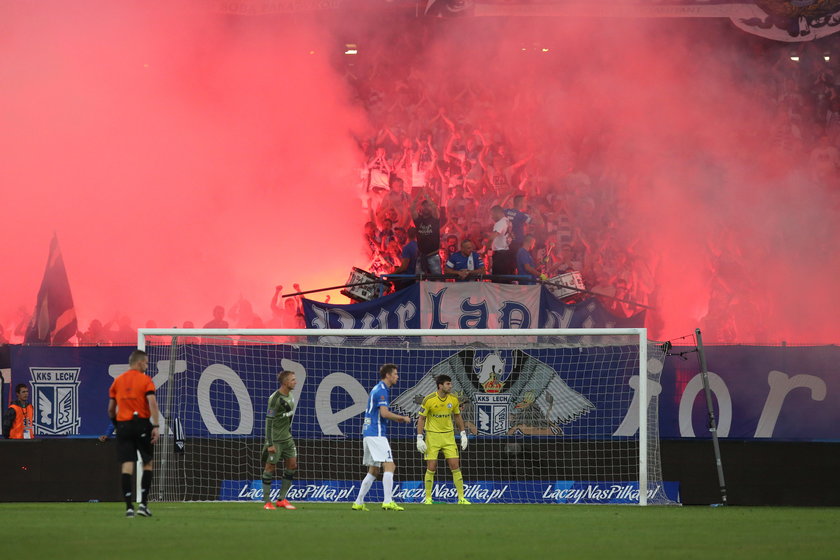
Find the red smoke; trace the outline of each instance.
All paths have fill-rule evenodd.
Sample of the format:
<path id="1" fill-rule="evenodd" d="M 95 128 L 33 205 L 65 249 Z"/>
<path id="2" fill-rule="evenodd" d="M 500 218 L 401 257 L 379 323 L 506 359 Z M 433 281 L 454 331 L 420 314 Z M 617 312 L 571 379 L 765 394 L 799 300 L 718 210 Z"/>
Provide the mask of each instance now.
<path id="1" fill-rule="evenodd" d="M 381 67 L 376 80 L 407 77 L 435 92 L 434 104 L 464 106 L 454 95 L 472 83 L 483 91 L 469 111 L 472 124 L 492 123 L 491 131 L 506 135 L 516 156 L 535 153 L 530 169 L 543 168 L 552 189 L 568 188 L 570 171 L 585 171 L 594 185 L 593 203 L 611 206 L 613 231 L 657 277 L 658 337 L 674 337 L 693 331 L 707 312 L 717 278 L 726 278 L 733 298 L 726 301 L 739 322 L 738 342 L 838 342 L 840 330 L 831 313 L 840 260 L 833 246 L 838 237 L 836 191 L 808 176 L 807 150 L 785 154 L 772 143 L 778 112 L 770 54 L 785 55 L 727 25 L 656 20 L 543 19 L 426 21 L 370 14 L 368 20 L 341 12 L 314 17 L 231 17 L 198 9 L 149 9 L 146 3 L 52 2 L 0 4 L 0 57 L 4 86 L 0 152 L 6 240 L 0 254 L 4 267 L 0 320 L 8 327 L 20 305 L 31 311 L 53 230 L 59 235 L 81 325 L 127 313 L 138 327 L 151 318 L 161 326 L 209 320 L 214 304 L 230 307 L 242 294 L 264 318 L 275 283 L 315 288 L 343 283 L 352 265 L 363 266 L 360 241 L 364 215 L 356 198 L 357 154 L 351 133 L 375 130 L 355 103 L 341 67 L 329 59 L 346 41 L 359 44 L 359 65 Z"/>
<path id="2" fill-rule="evenodd" d="M 361 250 L 358 202 L 352 189 L 355 146 L 350 135 L 360 118 L 348 104 L 346 88 L 325 57 L 330 38 L 308 25 L 262 25 L 260 20 L 233 18 L 196 9 L 149 9 L 149 3 L 74 2 L 22 3 L 0 5 L 4 83 L 0 156 L 2 160 L 5 243 L 2 248 L 4 298 L 0 316 L 7 326 L 19 305 L 31 312 L 53 231 L 58 233 L 82 327 L 95 317 L 107 322 L 117 313 L 131 316 L 135 328 L 152 319 L 160 326 L 207 322 L 216 303 L 228 307 L 243 294 L 264 317 L 276 283 L 285 285 L 287 294 L 298 281 L 304 289 L 342 283 Z"/>

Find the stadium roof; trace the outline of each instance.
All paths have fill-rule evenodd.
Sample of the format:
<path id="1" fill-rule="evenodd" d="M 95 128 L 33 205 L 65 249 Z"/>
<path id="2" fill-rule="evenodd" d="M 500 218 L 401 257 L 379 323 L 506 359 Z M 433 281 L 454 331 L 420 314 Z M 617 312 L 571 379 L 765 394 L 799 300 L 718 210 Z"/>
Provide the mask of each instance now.
<path id="1" fill-rule="evenodd" d="M 650 18 L 729 18 L 739 29 L 770 39 L 789 42 L 810 41 L 833 34 L 840 28 L 840 0 L 606 0 L 599 2 L 576 0 L 212 0 L 213 9 L 220 12 L 242 15 L 299 14 L 329 11 L 363 11 L 380 10 L 401 11 L 421 17 L 449 18 L 466 17 L 541 17 Z"/>

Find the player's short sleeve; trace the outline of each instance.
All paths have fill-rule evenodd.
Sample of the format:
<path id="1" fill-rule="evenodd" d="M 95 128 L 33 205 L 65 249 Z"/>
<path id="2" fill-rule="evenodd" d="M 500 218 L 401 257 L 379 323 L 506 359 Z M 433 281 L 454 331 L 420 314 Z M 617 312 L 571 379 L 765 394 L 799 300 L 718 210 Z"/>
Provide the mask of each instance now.
<path id="1" fill-rule="evenodd" d="M 453 395 L 449 395 L 452 397 L 453 401 L 452 413 L 457 415 L 461 414 L 460 413 L 459 399 Z"/>
<path id="2" fill-rule="evenodd" d="M 389 395 L 387 389 L 382 387 L 375 390 L 373 400 L 374 405 L 377 409 L 382 406 L 389 407 Z"/>
<path id="3" fill-rule="evenodd" d="M 115 379 L 112 383 L 109 389 L 109 398 L 116 400 L 117 398 L 117 380 Z"/>
<path id="4" fill-rule="evenodd" d="M 428 413 L 428 402 L 431 396 L 432 395 L 427 395 L 423 400 L 420 406 L 419 415 L 425 417 L 427 417 Z"/>
<path id="5" fill-rule="evenodd" d="M 145 395 L 154 394 L 156 389 L 153 381 L 150 376 L 149 378 L 147 375 L 146 380 L 146 387 L 144 393 Z"/>
<path id="6" fill-rule="evenodd" d="M 267 413 L 267 418 L 272 418 L 276 417 L 279 412 L 280 404 L 279 402 L 280 400 L 279 394 L 276 392 L 271 395 L 268 402 Z"/>

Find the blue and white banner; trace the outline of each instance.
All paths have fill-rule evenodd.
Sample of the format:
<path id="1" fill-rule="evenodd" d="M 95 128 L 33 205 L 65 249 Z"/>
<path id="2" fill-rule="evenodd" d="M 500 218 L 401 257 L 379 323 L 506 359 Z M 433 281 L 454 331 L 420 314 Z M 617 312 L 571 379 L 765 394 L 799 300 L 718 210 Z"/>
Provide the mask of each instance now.
<path id="1" fill-rule="evenodd" d="M 182 413 L 186 438 L 211 434 L 235 437 L 261 432 L 262 412 L 272 387 L 264 382 L 282 368 L 296 370 L 298 406 L 295 422 L 296 435 L 307 438 L 358 437 L 367 393 L 377 380 L 376 365 L 392 360 L 400 366 L 400 383 L 391 391 L 394 404 L 410 414 L 415 395 L 431 392 L 429 377 L 445 369 L 472 398 L 464 413 L 471 421 L 477 437 L 604 437 L 628 437 L 634 433 L 637 419 L 632 402 L 634 377 L 631 367 L 591 369 L 576 353 L 566 354 L 483 350 L 441 353 L 416 360 L 417 352 L 397 352 L 371 348 L 351 351 L 337 346 L 306 355 L 294 346 L 247 348 L 251 356 L 247 369 L 239 359 L 245 347 L 204 347 L 187 348 L 186 356 L 175 363 L 175 372 L 185 380 L 184 393 L 193 396 Z M 840 348 L 834 346 L 812 347 L 714 346 L 706 348 L 720 437 L 736 439 L 813 440 L 840 440 Z M 131 347 L 43 347 L 11 346 L 12 384 L 29 383 L 40 436 L 98 436 L 106 429 L 108 389 L 114 377 L 126 370 Z M 659 382 L 649 384 L 649 394 L 659 393 L 660 431 L 662 438 L 709 438 L 702 383 L 694 354 L 689 360 L 666 358 Z M 161 360 L 150 364 L 149 372 L 160 391 L 168 388 L 169 361 Z M 524 367 L 538 373 L 538 385 L 527 389 L 518 373 Z M 609 411 L 607 393 L 619 391 L 624 395 L 620 408 Z M 395 428 L 394 438 L 411 438 L 412 430 L 402 424 Z M 571 408 L 559 408 L 561 402 L 568 403 Z"/>
<path id="2" fill-rule="evenodd" d="M 304 311 L 307 328 L 377 329 L 392 328 L 426 329 L 509 328 L 584 328 L 642 327 L 646 316 L 642 312 L 630 318 L 620 318 L 609 313 L 595 297 L 578 303 L 568 303 L 558 299 L 544 286 L 523 286 L 478 282 L 428 282 L 424 281 L 403 290 L 369 302 L 350 304 L 330 304 L 304 299 Z"/>
<path id="3" fill-rule="evenodd" d="M 521 503 L 524 495 L 535 503 L 602 504 L 631 504 L 639 502 L 638 483 L 632 482 L 539 481 L 464 481 L 465 498 L 475 504 L 486 503 Z M 328 480 L 309 481 L 299 480 L 294 482 L 286 498 L 294 502 L 350 502 L 357 496 L 360 481 Z M 222 501 L 264 501 L 261 480 L 223 480 L 218 499 Z M 424 482 L 420 480 L 394 482 L 394 500 L 403 503 L 421 503 L 424 498 Z M 648 503 L 674 502 L 679 504 L 679 484 L 674 481 L 654 484 L 648 491 Z M 452 503 L 457 502 L 457 492 L 451 483 L 436 483 L 432 489 L 433 501 Z M 383 501 L 381 485 L 374 483 L 366 497 L 366 501 L 374 503 Z M 280 482 L 276 481 L 272 485 L 271 500 L 279 499 Z"/>
<path id="4" fill-rule="evenodd" d="M 400 372 L 400 382 L 390 390 L 392 410 L 415 417 L 419 410 L 418 402 L 435 388 L 434 376 L 444 373 L 452 377 L 454 392 L 462 398 L 461 414 L 470 432 L 480 437 L 566 436 L 572 438 L 622 439 L 635 437 L 635 429 L 626 430 L 626 426 L 637 426 L 638 409 L 632 406 L 638 359 L 637 346 L 626 346 L 620 359 L 607 359 L 599 349 L 543 348 L 531 351 L 483 349 L 456 350 L 444 348 L 431 352 L 408 351 L 403 345 L 394 348 L 329 346 L 314 347 L 304 344 L 234 347 L 200 345 L 185 349 L 185 358 L 174 365 L 179 377 L 179 416 L 187 437 L 261 437 L 264 429 L 264 410 L 271 393 L 276 390 L 275 373 L 285 369 L 296 373 L 294 435 L 308 440 L 328 437 L 361 438 L 363 415 L 370 389 L 379 382 L 378 366 L 384 363 L 396 363 Z M 157 378 L 158 398 L 165 412 L 169 361 L 150 364 L 149 373 Z M 406 423 L 389 426 L 390 438 L 414 438 L 414 428 Z"/>
<path id="5" fill-rule="evenodd" d="M 644 327 L 646 312 L 642 311 L 629 318 L 615 316 L 604 307 L 598 299 L 593 298 L 584 300 L 578 303 L 570 304 L 554 297 L 549 290 L 542 288 L 541 297 L 540 320 L 540 328 L 623 328 Z"/>
<path id="6" fill-rule="evenodd" d="M 523 286 L 488 283 L 456 282 L 420 282 L 420 312 L 422 328 L 445 329 L 510 329 L 537 328 L 540 316 L 540 306 L 541 286 Z"/>
<path id="7" fill-rule="evenodd" d="M 419 304 L 419 285 L 414 285 L 398 292 L 367 302 L 352 304 L 328 304 L 307 299 L 303 300 L 305 319 L 307 328 L 320 329 L 326 328 L 355 329 L 416 329 L 421 328 Z"/>
<path id="8" fill-rule="evenodd" d="M 840 349 L 836 346 L 804 347 L 731 346 L 706 346 L 710 385 L 716 412 L 719 437 L 739 439 L 814 440 L 840 440 Z M 668 359 L 662 378 L 660 400 L 661 436 L 667 438 L 709 438 L 707 410 L 702 380 L 695 359 L 684 361 L 675 357 Z"/>

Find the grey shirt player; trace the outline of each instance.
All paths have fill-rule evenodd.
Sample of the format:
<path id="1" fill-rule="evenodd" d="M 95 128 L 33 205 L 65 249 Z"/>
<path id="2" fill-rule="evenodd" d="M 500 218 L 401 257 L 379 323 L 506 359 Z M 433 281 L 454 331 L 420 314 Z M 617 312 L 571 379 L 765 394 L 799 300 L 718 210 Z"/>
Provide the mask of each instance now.
<path id="1" fill-rule="evenodd" d="M 264 467 L 262 478 L 264 509 L 272 509 L 283 508 L 292 510 L 297 509 L 285 499 L 297 471 L 297 455 L 295 445 L 291 433 L 291 424 L 295 409 L 295 402 L 291 392 L 296 387 L 296 377 L 294 372 L 286 370 L 278 373 L 278 381 L 280 388 L 270 396 L 266 418 L 265 434 L 265 442 L 261 454 Z M 271 492 L 271 484 L 277 469 L 277 463 L 283 462 L 282 484 L 276 504 L 272 503 Z"/>
<path id="2" fill-rule="evenodd" d="M 269 399 L 266 418 L 265 433 L 266 434 L 263 452 L 267 457 L 265 462 L 276 463 L 280 460 L 296 456 L 295 445 L 291 433 L 291 425 L 296 404 L 292 395 L 284 395 L 278 390 L 273 393 Z M 266 451 L 273 445 L 276 450 L 274 454 L 270 454 Z"/>

